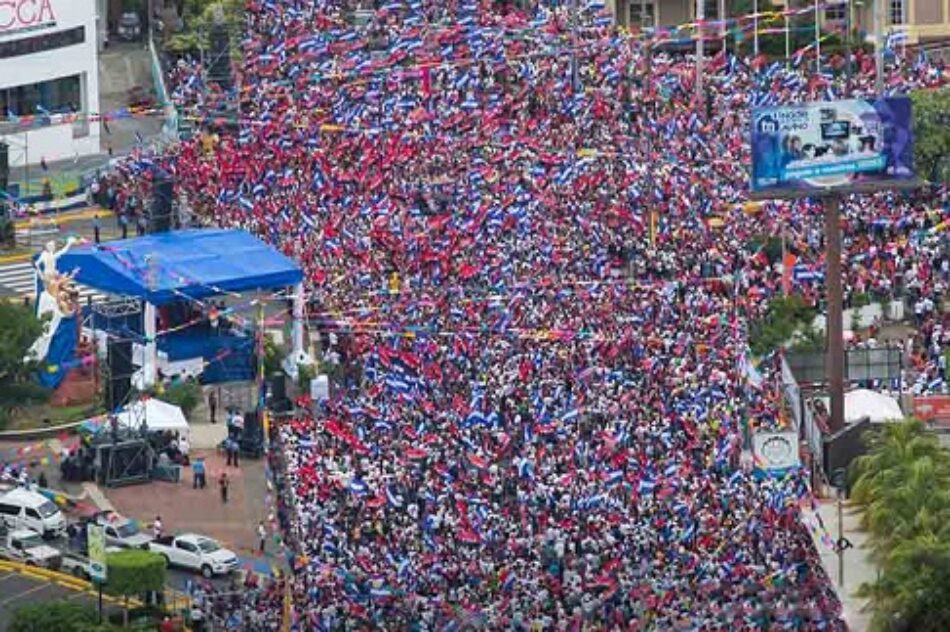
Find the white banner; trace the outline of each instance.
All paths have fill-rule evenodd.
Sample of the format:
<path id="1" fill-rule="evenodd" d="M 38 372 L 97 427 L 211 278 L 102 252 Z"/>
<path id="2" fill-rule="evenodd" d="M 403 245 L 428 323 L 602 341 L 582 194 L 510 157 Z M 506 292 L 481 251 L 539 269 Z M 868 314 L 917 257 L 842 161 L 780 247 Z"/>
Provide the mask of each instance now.
<path id="1" fill-rule="evenodd" d="M 783 432 L 758 432 L 753 435 L 753 451 L 756 468 L 774 472 L 800 466 L 798 438 L 796 431 L 785 431 Z"/>

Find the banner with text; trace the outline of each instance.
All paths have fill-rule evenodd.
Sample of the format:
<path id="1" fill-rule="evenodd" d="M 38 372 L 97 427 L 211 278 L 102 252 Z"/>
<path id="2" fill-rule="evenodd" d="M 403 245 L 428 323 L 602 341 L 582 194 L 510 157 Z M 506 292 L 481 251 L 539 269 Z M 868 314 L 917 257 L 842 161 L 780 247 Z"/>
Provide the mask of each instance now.
<path id="1" fill-rule="evenodd" d="M 753 110 L 751 139 L 752 159 L 752 191 L 795 190 L 805 193 L 830 189 L 846 189 L 850 186 L 874 184 L 916 179 L 913 169 L 913 143 L 911 131 L 911 101 L 905 97 L 890 97 L 873 100 L 860 99 L 758 108 Z"/>

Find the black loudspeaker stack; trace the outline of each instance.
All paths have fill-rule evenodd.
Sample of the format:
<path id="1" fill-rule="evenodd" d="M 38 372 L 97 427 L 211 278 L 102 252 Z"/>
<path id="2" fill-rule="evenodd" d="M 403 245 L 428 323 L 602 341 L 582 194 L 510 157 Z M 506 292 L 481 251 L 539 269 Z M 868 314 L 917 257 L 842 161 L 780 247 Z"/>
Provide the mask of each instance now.
<path id="1" fill-rule="evenodd" d="M 173 222 L 173 206 L 172 202 L 174 191 L 172 178 L 166 172 L 156 172 L 154 176 L 151 203 L 149 213 L 149 233 L 167 232 L 171 230 Z"/>
<path id="2" fill-rule="evenodd" d="M 0 140 L 0 219 L 5 219 L 7 215 L 8 203 L 7 194 L 9 186 L 9 146 Z"/>
<path id="3" fill-rule="evenodd" d="M 108 343 L 108 383 L 106 391 L 106 403 L 108 411 L 113 411 L 125 404 L 131 390 L 131 379 L 133 371 L 132 354 L 132 344 L 131 340 L 117 341 L 110 339 Z"/>
<path id="4" fill-rule="evenodd" d="M 225 90 L 229 90 L 232 84 L 230 52 L 230 39 L 226 24 L 217 24 L 212 26 L 209 37 L 210 42 L 211 61 L 208 71 L 208 80 L 217 83 Z"/>

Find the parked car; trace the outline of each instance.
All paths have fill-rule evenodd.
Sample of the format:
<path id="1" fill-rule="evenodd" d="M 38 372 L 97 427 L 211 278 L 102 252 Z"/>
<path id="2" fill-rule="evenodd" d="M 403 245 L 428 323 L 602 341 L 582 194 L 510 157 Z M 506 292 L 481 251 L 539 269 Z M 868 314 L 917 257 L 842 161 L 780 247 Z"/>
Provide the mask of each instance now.
<path id="1" fill-rule="evenodd" d="M 91 571 L 92 567 L 92 562 L 87 557 L 68 552 L 64 552 L 62 555 L 61 571 L 82 579 L 90 580 L 92 575 Z M 106 553 L 112 553 L 121 551 L 121 549 L 116 547 L 106 547 Z"/>
<path id="2" fill-rule="evenodd" d="M 140 530 L 135 522 L 115 512 L 107 511 L 96 514 L 93 518 L 93 522 L 104 527 L 106 544 L 121 549 L 147 549 L 147 544 L 153 540 L 151 535 Z"/>
<path id="3" fill-rule="evenodd" d="M 127 41 L 133 41 L 137 40 L 141 37 L 142 29 L 141 20 L 137 12 L 125 12 L 120 17 L 117 29 L 117 33 L 120 39 Z"/>
<path id="4" fill-rule="evenodd" d="M 42 494 L 22 488 L 16 488 L 0 496 L 0 522 L 12 529 L 26 528 L 37 532 L 46 538 L 58 537 L 65 532 L 67 525 L 66 520 L 59 508 Z"/>
<path id="5" fill-rule="evenodd" d="M 237 555 L 231 551 L 222 547 L 218 542 L 210 538 L 196 534 L 183 534 L 178 536 L 164 536 L 150 542 L 147 546 L 149 551 L 161 554 L 169 566 L 177 566 L 199 572 L 206 578 L 230 573 L 238 568 L 239 562 Z"/>
<path id="6" fill-rule="evenodd" d="M 127 103 L 130 108 L 150 108 L 155 106 L 157 102 L 153 95 L 141 85 L 136 85 L 129 89 L 127 96 Z"/>
<path id="7" fill-rule="evenodd" d="M 0 557 L 23 563 L 28 565 L 42 567 L 56 570 L 60 568 L 62 561 L 62 555 L 58 550 L 45 543 L 39 533 L 28 529 L 5 530 L 0 537 Z"/>

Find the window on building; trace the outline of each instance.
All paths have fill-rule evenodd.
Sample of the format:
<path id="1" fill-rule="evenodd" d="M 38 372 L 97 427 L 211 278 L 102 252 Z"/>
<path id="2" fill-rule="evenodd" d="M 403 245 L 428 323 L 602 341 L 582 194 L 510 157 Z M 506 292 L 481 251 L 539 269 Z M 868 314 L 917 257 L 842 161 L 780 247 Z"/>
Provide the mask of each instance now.
<path id="1" fill-rule="evenodd" d="M 712 20 L 719 19 L 719 0 L 704 0 L 705 4 L 705 20 Z"/>
<path id="2" fill-rule="evenodd" d="M 905 24 L 905 9 L 903 0 L 889 0 L 889 12 L 890 24 L 895 25 L 900 25 Z"/>
<path id="3" fill-rule="evenodd" d="M 831 3 L 825 7 L 825 20 L 828 22 L 845 22 L 847 19 L 847 9 L 848 5 L 845 1 L 840 3 Z"/>
<path id="4" fill-rule="evenodd" d="M 655 18 L 653 1 L 644 3 L 639 0 L 630 0 L 629 9 L 629 25 L 634 26 L 651 27 L 655 25 Z"/>
<path id="5" fill-rule="evenodd" d="M 53 114 L 79 111 L 81 107 L 80 96 L 80 79 L 77 75 L 49 81 L 2 90 L 3 95 L 0 99 L 0 104 L 4 105 L 4 115 L 25 116 L 47 113 Z"/>
<path id="6" fill-rule="evenodd" d="M 75 28 L 44 35 L 19 39 L 0 43 L 0 59 L 38 53 L 83 43 L 85 39 L 85 28 L 80 26 Z"/>

